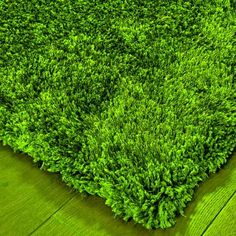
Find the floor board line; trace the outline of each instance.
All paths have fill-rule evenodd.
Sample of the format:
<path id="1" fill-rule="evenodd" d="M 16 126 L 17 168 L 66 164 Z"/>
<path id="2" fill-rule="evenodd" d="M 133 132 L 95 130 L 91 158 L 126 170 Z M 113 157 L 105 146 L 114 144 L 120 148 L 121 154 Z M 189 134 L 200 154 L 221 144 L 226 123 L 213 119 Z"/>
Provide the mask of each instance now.
<path id="1" fill-rule="evenodd" d="M 215 220 L 218 216 L 223 210 L 229 202 L 233 197 L 235 195 L 236 191 L 234 191 L 232 195 L 231 195 L 227 201 L 218 212 L 212 220 L 208 225 L 203 232 L 201 236 L 205 236 L 204 235 Z"/>
<path id="2" fill-rule="evenodd" d="M 44 221 L 30 233 L 28 236 L 31 236 L 32 235 L 41 227 L 49 220 L 50 220 L 51 216 L 52 218 L 54 214 L 55 215 L 61 208 L 62 210 L 62 206 L 63 208 L 68 202 L 72 200 L 75 196 L 74 196 L 70 198 L 66 201 L 52 214 Z"/>

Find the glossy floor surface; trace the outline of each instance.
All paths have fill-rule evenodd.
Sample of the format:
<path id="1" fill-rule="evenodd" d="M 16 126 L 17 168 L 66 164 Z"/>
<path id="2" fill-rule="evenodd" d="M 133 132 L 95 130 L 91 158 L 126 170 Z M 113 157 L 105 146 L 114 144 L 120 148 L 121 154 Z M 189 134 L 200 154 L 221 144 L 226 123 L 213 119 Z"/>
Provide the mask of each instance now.
<path id="1" fill-rule="evenodd" d="M 63 235 L 68 236 L 72 235 L 85 236 L 127 236 L 125 235 L 146 236 L 150 235 L 157 236 L 167 235 L 208 236 L 232 236 L 236 235 L 236 152 L 227 162 L 218 173 L 211 175 L 209 179 L 200 185 L 196 191 L 193 199 L 188 205 L 185 211 L 185 217 L 178 217 L 175 227 L 164 230 L 147 230 L 131 221 L 127 223 L 120 219 L 115 219 L 110 207 L 105 205 L 105 200 L 95 196 L 88 196 L 75 192 L 63 183 L 59 175 L 45 172 L 39 169 L 29 156 L 22 154 L 13 152 L 11 148 L 0 144 L 0 235 L 20 235 Z"/>

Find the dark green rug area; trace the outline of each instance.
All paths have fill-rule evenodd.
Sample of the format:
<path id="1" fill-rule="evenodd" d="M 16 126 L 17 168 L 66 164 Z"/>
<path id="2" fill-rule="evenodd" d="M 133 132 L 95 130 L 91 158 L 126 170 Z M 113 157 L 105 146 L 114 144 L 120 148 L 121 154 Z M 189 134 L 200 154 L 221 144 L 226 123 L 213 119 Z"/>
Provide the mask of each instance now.
<path id="1" fill-rule="evenodd" d="M 0 0 L 0 140 L 17 150 L 29 154 L 45 170 L 61 173 L 63 181 L 79 191 L 98 195 L 104 198 L 115 214 L 127 221 L 131 219 L 147 228 L 165 228 L 173 226 L 177 215 L 184 215 L 184 210 L 187 204 L 191 200 L 196 186 L 208 177 L 210 173 L 214 173 L 226 162 L 236 145 L 236 85 L 235 81 L 236 49 L 236 0 L 176 1 L 129 0 L 125 1 L 73 0 Z"/>

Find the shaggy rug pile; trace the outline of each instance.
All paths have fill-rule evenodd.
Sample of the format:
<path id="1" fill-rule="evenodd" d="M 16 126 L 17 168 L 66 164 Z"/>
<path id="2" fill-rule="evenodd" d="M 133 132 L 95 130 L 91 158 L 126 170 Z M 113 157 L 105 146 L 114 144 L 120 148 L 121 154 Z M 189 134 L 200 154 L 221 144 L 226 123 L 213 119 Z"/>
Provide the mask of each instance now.
<path id="1" fill-rule="evenodd" d="M 173 227 L 178 215 L 183 215 L 188 202 L 192 199 L 196 186 L 218 170 L 228 160 L 236 145 L 236 85 L 235 81 L 236 49 L 236 0 L 181 0 L 175 1 L 157 0 L 101 0 L 0 0 L 0 140 L 14 149 L 29 154 L 40 166 L 44 170 L 60 173 L 64 182 L 78 191 L 101 196 L 111 208 L 115 215 L 127 221 L 131 219 L 149 229 Z"/>

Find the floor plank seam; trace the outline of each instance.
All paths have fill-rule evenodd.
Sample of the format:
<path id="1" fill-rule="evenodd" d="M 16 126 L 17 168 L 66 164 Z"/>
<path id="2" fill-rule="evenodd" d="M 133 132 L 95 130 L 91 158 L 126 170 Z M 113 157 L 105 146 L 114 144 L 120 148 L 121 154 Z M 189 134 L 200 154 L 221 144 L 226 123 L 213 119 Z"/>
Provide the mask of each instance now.
<path id="1" fill-rule="evenodd" d="M 62 210 L 62 206 L 63 208 L 68 202 L 72 200 L 75 196 L 73 196 L 70 198 L 64 203 L 51 215 L 37 227 L 29 234 L 27 235 L 30 236 L 34 233 L 40 228 L 49 220 L 52 219 L 50 218 L 54 216 L 52 215 L 55 215 L 61 208 Z"/>
<path id="2" fill-rule="evenodd" d="M 205 229 L 201 235 L 201 236 L 205 236 L 204 235 L 207 231 L 211 225 L 222 211 L 229 202 L 233 197 L 235 195 L 236 191 L 233 192 L 233 193 L 226 202 L 223 206 L 218 212 L 208 225 Z"/>

